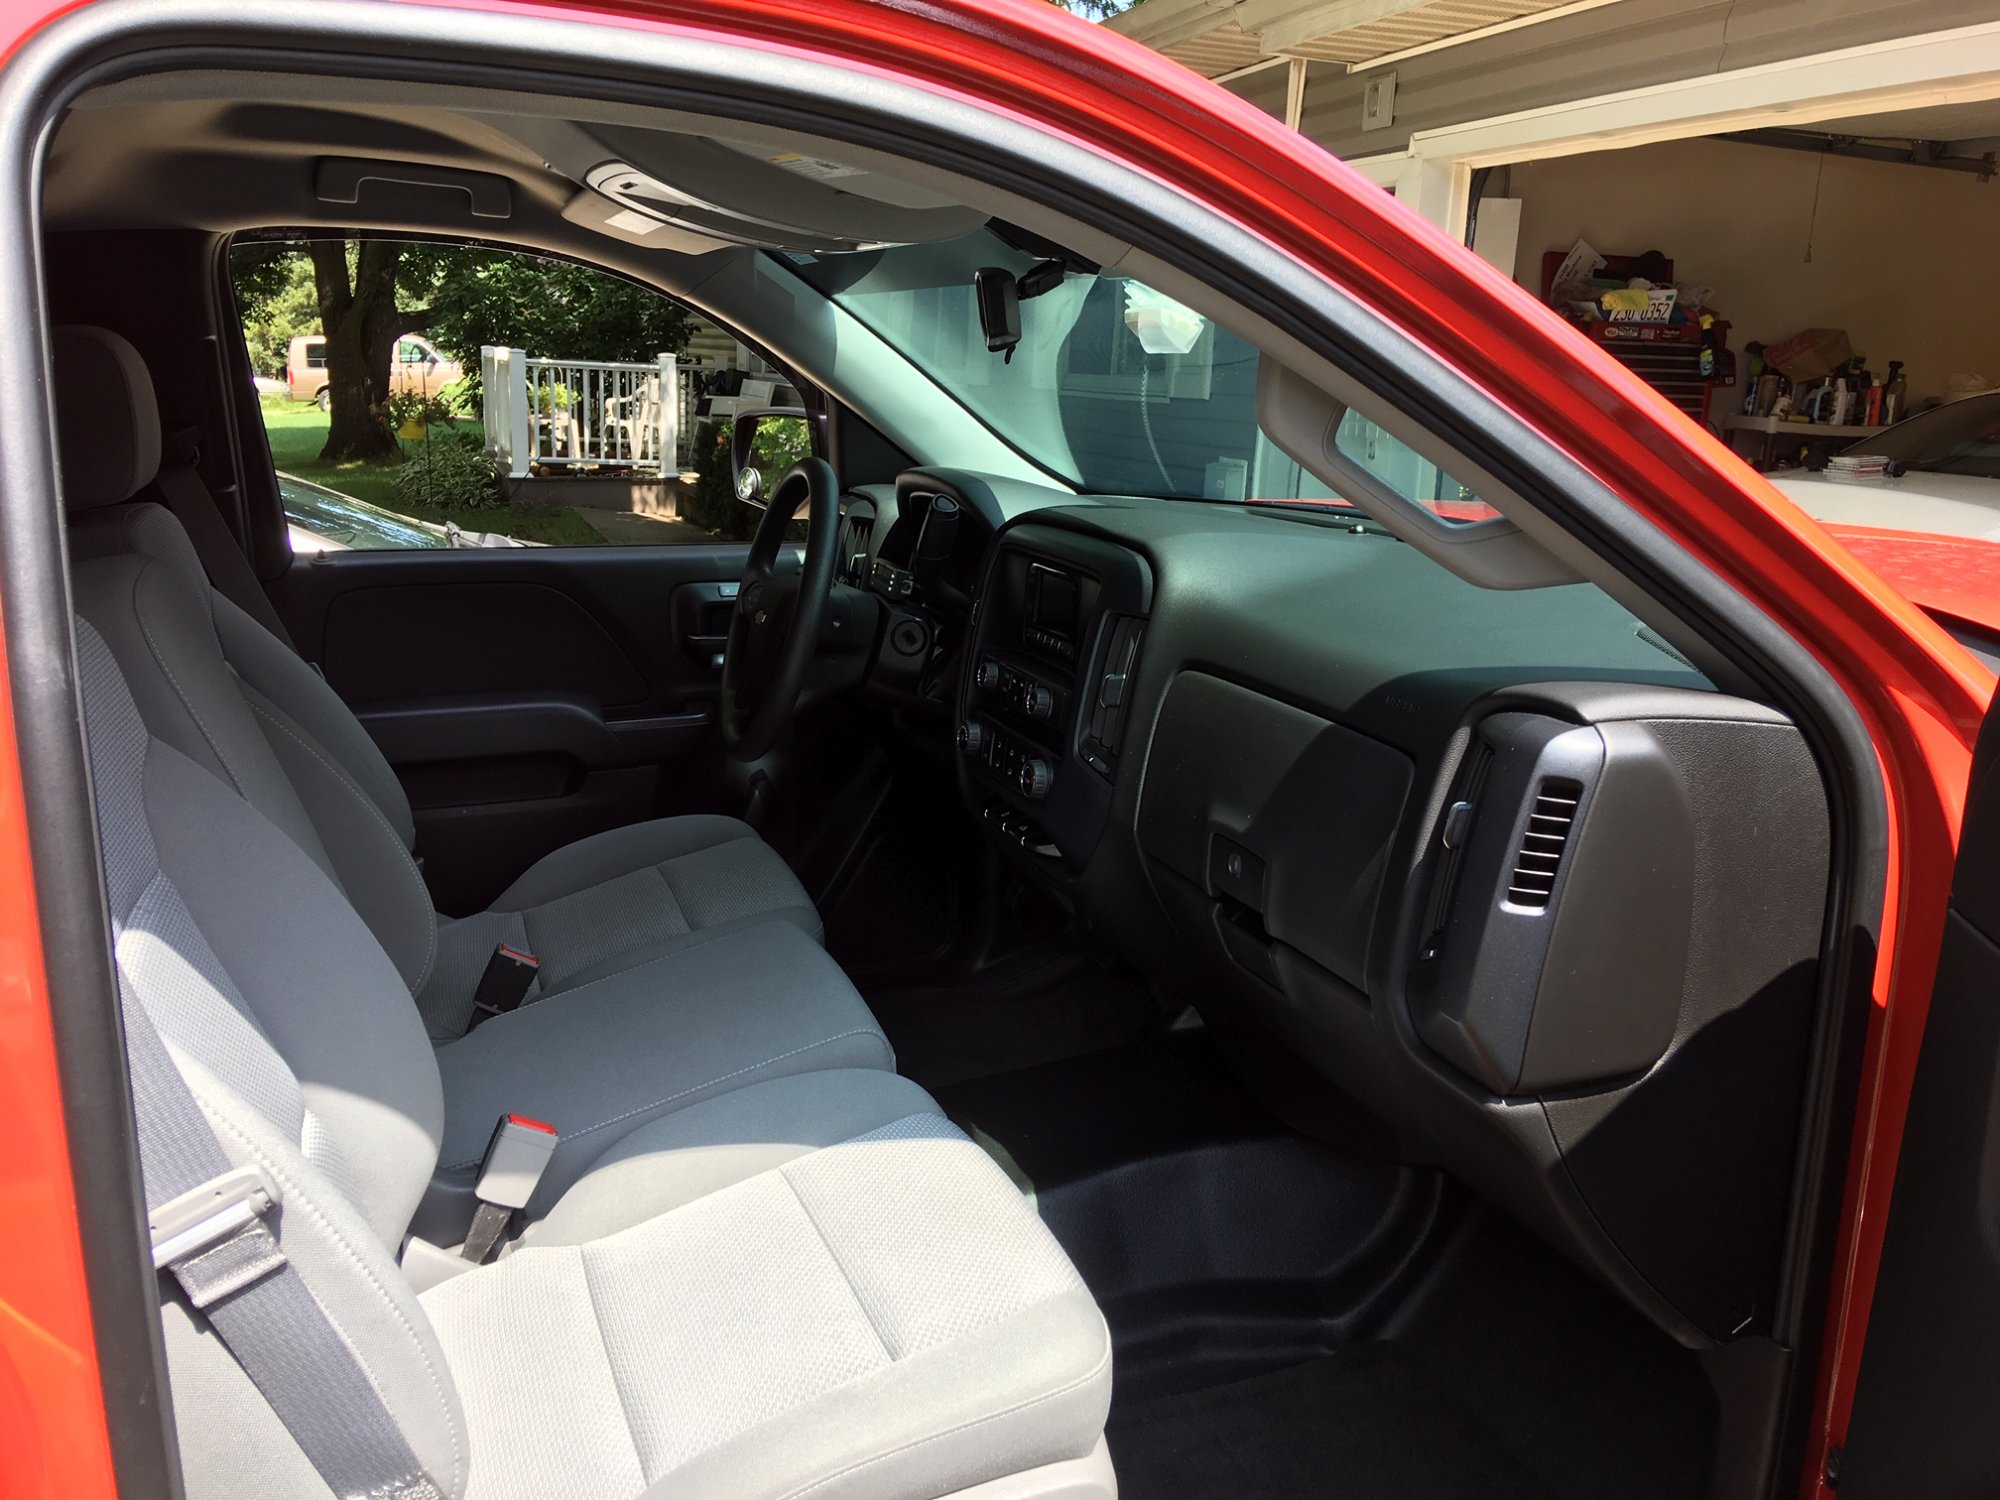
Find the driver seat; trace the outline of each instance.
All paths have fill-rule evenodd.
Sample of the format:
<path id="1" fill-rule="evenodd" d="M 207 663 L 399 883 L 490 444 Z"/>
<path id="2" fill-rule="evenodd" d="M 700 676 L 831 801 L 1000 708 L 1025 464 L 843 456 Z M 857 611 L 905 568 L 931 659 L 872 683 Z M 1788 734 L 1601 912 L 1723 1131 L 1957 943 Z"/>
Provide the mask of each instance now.
<path id="1" fill-rule="evenodd" d="M 356 715 L 292 647 L 213 586 L 186 530 L 169 510 L 141 499 L 160 471 L 161 424 L 149 371 L 130 342 L 103 328 L 75 325 L 54 330 L 57 407 L 73 560 L 137 555 L 159 566 L 136 576 L 120 612 L 140 636 L 131 645 L 157 662 L 170 699 L 155 707 L 180 724 L 185 751 L 231 774 L 239 792 L 324 863 L 398 965 L 434 1040 L 458 1038 L 473 1024 L 473 992 L 499 943 L 534 954 L 539 963 L 527 1000 L 560 994 L 731 932 L 777 918 L 819 940 L 823 926 L 808 894 L 781 857 L 745 823 L 729 817 L 697 815 L 659 819 L 603 832 L 554 851 L 529 868 L 486 911 L 456 920 L 434 912 L 416 863 L 414 814 L 400 782 Z M 269 748 L 235 751 L 227 741 L 252 721 Z M 284 784 L 256 773 L 275 753 Z"/>

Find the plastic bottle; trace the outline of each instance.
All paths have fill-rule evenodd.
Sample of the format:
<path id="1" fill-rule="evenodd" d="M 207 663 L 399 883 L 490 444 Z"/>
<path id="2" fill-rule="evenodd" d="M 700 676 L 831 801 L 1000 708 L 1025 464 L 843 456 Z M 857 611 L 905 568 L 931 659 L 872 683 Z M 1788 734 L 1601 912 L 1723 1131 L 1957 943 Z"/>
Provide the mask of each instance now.
<path id="1" fill-rule="evenodd" d="M 1906 413 L 1907 399 L 1907 382 L 1903 372 L 1903 361 L 1891 360 L 1888 367 L 1889 372 L 1882 399 L 1880 421 L 1882 425 L 1890 425 L 1902 420 Z"/>

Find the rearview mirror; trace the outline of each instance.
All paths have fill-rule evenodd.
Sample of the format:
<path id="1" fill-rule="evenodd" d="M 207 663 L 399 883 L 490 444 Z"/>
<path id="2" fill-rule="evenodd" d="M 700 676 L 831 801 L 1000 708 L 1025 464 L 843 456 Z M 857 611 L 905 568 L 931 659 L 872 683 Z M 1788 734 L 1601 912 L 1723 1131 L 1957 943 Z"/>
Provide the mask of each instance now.
<path id="1" fill-rule="evenodd" d="M 732 482 L 738 500 L 761 509 L 767 504 L 769 488 L 795 465 L 814 452 L 809 414 L 802 408 L 767 408 L 740 412 L 734 417 L 731 435 Z"/>
<path id="2" fill-rule="evenodd" d="M 986 267 L 975 270 L 974 285 L 978 313 L 987 351 L 1009 356 L 1021 340 L 1022 330 L 1017 279 L 1013 273 L 998 267 Z"/>

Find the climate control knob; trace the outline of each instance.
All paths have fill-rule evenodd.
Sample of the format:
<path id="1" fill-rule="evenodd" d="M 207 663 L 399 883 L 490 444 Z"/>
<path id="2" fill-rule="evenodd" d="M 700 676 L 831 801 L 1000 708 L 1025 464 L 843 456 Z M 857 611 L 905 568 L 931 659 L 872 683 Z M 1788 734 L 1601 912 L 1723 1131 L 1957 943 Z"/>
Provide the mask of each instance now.
<path id="1" fill-rule="evenodd" d="M 1002 669 L 996 661 L 988 660 L 980 663 L 975 673 L 975 686 L 980 690 L 989 692 L 999 688 L 1002 681 Z"/>
<path id="2" fill-rule="evenodd" d="M 1052 783 L 1052 769 L 1046 759 L 1031 757 L 1022 762 L 1018 773 L 1017 784 L 1020 794 L 1030 800 L 1040 800 L 1046 796 Z"/>
<path id="3" fill-rule="evenodd" d="M 1046 720 L 1052 717 L 1055 707 L 1055 698 L 1051 688 L 1035 683 L 1024 691 L 1021 706 L 1028 717 L 1035 720 Z"/>
<path id="4" fill-rule="evenodd" d="M 987 734 L 984 726 L 976 720 L 966 720 L 957 728 L 957 745 L 961 752 L 969 756 L 978 757 L 984 750 L 987 743 Z"/>

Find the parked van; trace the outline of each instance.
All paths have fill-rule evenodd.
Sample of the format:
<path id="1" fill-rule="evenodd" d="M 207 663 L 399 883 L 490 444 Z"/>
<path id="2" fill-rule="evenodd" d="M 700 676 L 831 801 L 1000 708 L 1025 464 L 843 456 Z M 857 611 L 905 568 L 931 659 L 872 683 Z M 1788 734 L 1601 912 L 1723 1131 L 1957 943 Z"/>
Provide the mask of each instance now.
<path id="1" fill-rule="evenodd" d="M 395 393 L 411 389 L 433 395 L 464 376 L 460 364 L 441 353 L 429 341 L 413 334 L 399 338 L 392 356 L 391 388 Z M 287 390 L 292 401 L 313 401 L 324 411 L 330 401 L 326 363 L 326 341 L 323 335 L 300 335 L 290 341 L 285 374 Z"/>

